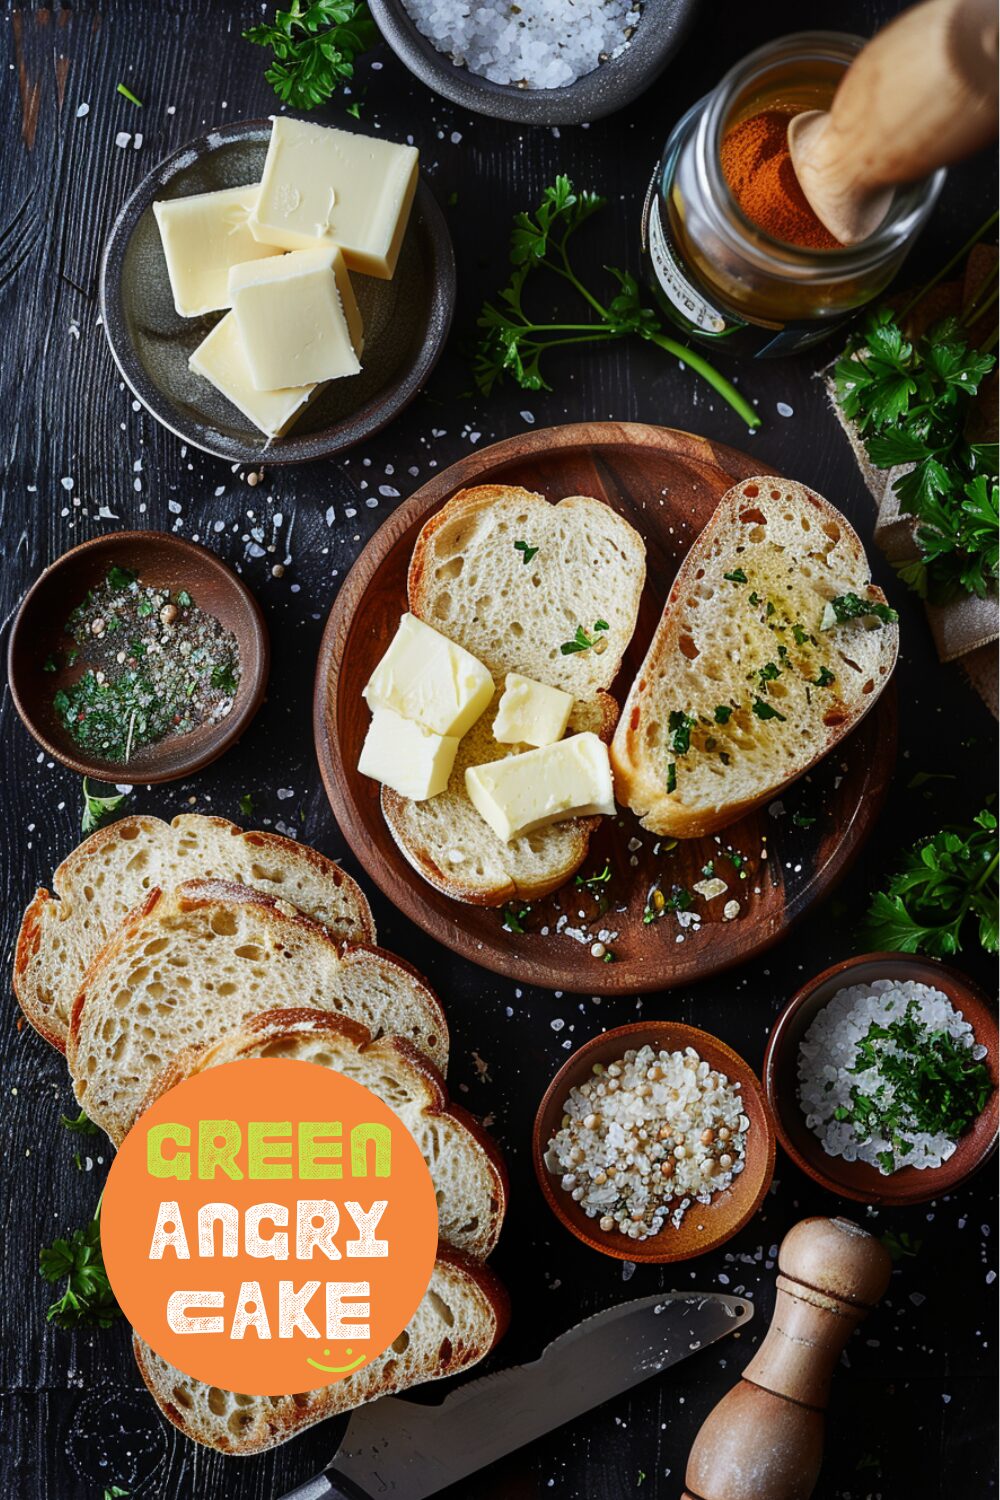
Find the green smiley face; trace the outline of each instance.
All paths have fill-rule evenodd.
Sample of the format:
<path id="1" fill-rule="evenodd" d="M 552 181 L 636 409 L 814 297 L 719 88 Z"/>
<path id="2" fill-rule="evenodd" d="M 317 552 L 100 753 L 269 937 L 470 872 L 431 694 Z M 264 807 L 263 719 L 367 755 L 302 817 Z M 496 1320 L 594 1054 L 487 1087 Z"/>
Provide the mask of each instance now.
<path id="1" fill-rule="evenodd" d="M 340 1367 L 331 1366 L 320 1363 L 311 1358 L 307 1358 L 306 1363 L 316 1369 L 326 1373 L 349 1373 L 360 1367 L 365 1362 L 366 1356 L 361 1355 L 348 1364 Z M 328 1348 L 323 1350 L 324 1356 L 329 1357 L 332 1351 Z M 347 1356 L 351 1356 L 353 1352 L 349 1347 L 345 1352 Z"/>

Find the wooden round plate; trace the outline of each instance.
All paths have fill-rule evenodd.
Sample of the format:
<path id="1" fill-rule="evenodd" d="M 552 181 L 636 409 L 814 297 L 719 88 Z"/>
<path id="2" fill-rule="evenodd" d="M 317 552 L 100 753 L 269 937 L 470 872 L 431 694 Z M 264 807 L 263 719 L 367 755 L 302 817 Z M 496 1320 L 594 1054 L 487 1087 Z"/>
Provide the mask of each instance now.
<path id="1" fill-rule="evenodd" d="M 643 535 L 647 549 L 647 579 L 634 638 L 612 691 L 622 703 L 651 639 L 677 566 L 731 484 L 766 471 L 756 459 L 690 434 L 646 425 L 598 422 L 541 430 L 476 452 L 436 476 L 393 513 L 364 548 L 338 593 L 322 639 L 314 698 L 314 730 L 322 775 L 335 816 L 355 854 L 386 895 L 426 932 L 463 957 L 519 981 L 572 992 L 614 994 L 661 990 L 706 977 L 750 958 L 779 940 L 806 909 L 828 892 L 863 845 L 880 811 L 895 760 L 895 700 L 891 687 L 848 739 L 778 800 L 716 836 L 675 844 L 644 832 L 630 812 L 602 822 L 580 876 L 611 871 L 598 896 L 572 883 L 524 912 L 518 904 L 506 912 L 458 903 L 428 885 L 399 851 L 382 817 L 378 785 L 356 771 L 370 715 L 360 694 L 407 607 L 406 574 L 416 536 L 427 518 L 461 487 L 483 483 L 522 485 L 554 499 L 577 493 L 605 499 Z M 658 883 L 691 891 L 710 863 L 728 892 L 708 902 L 695 895 L 692 911 L 644 921 L 650 890 Z M 606 964 L 590 951 L 596 940 L 615 956 Z M 736 919 L 724 920 L 723 910 L 733 899 L 740 904 Z"/>
<path id="2" fill-rule="evenodd" d="M 872 953 L 857 956 L 827 969 L 803 986 L 780 1014 L 768 1040 L 763 1067 L 764 1083 L 782 1147 L 802 1171 L 829 1191 L 868 1205 L 901 1206 L 925 1202 L 956 1189 L 984 1164 L 996 1148 L 998 1135 L 998 1029 L 995 1008 L 966 976 L 936 960 L 899 953 Z M 903 1167 L 886 1177 L 869 1163 L 828 1155 L 808 1125 L 799 1103 L 797 1071 L 799 1044 L 819 1011 L 840 990 L 854 984 L 868 984 L 880 979 L 909 980 L 939 989 L 971 1025 L 977 1042 L 986 1048 L 984 1063 L 993 1078 L 994 1090 L 972 1127 L 958 1140 L 954 1154 L 938 1168 Z"/>
<path id="3" fill-rule="evenodd" d="M 9 637 L 8 674 L 12 698 L 26 728 L 48 753 L 78 774 L 105 782 L 161 783 L 192 774 L 215 760 L 241 736 L 264 701 L 270 658 L 268 633 L 259 606 L 247 586 L 213 552 L 177 536 L 151 531 L 119 531 L 92 538 L 62 555 L 40 575 L 23 599 Z M 85 755 L 71 738 L 57 716 L 53 701 L 56 691 L 81 677 L 84 665 L 49 670 L 49 658 L 58 658 L 68 642 L 63 629 L 69 614 L 115 565 L 133 570 L 142 583 L 170 590 L 188 589 L 195 602 L 237 638 L 241 674 L 232 710 L 226 718 L 141 747 L 125 764 Z"/>
<path id="4" fill-rule="evenodd" d="M 588 1041 L 571 1056 L 555 1076 L 539 1106 L 533 1130 L 532 1153 L 536 1175 L 546 1201 L 563 1226 L 591 1248 L 613 1258 L 644 1263 L 665 1263 L 693 1258 L 719 1247 L 742 1229 L 761 1205 L 772 1181 L 775 1158 L 775 1136 L 770 1111 L 760 1083 L 747 1063 L 721 1040 L 702 1030 L 674 1022 L 648 1021 L 616 1028 Z M 692 1203 L 678 1226 L 669 1225 L 643 1242 L 600 1230 L 545 1167 L 544 1156 L 549 1142 L 559 1129 L 565 1101 L 571 1089 L 587 1080 L 595 1064 L 606 1065 L 647 1044 L 656 1050 L 682 1051 L 689 1046 L 733 1084 L 739 1084 L 746 1116 L 750 1119 L 744 1168 L 727 1189 L 715 1195 L 709 1204 Z"/>

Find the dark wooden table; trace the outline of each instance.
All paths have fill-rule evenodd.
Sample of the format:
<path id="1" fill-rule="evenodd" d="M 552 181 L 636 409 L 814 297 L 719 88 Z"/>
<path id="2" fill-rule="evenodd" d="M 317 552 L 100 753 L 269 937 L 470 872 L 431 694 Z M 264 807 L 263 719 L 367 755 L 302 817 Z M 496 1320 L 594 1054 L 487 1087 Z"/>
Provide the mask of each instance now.
<path id="1" fill-rule="evenodd" d="M 239 40 L 262 7 L 233 0 L 82 0 L 73 8 L 6 8 L 0 321 L 4 564 L 0 584 L 5 634 L 20 595 L 43 567 L 74 543 L 117 526 L 157 526 L 209 544 L 242 573 L 265 608 L 276 652 L 269 701 L 240 746 L 198 778 L 159 789 L 136 788 L 128 807 L 166 817 L 191 808 L 238 818 L 241 797 L 252 795 L 255 824 L 293 834 L 358 870 L 329 813 L 314 760 L 310 722 L 312 674 L 323 618 L 357 551 L 396 503 L 437 468 L 499 437 L 568 420 L 618 418 L 676 425 L 743 447 L 829 496 L 870 539 L 873 508 L 815 375 L 825 354 L 737 369 L 764 420 L 754 439 L 716 397 L 659 351 L 635 342 L 554 362 L 552 394 L 503 389 L 486 402 L 472 397 L 465 348 L 479 302 L 503 282 L 509 219 L 561 170 L 609 195 L 610 207 L 585 230 L 587 269 L 638 261 L 638 209 L 668 127 L 737 58 L 768 38 L 812 24 L 870 33 L 897 5 L 840 0 L 707 3 L 680 56 L 641 102 L 587 129 L 525 130 L 465 114 L 426 92 L 382 46 L 358 69 L 366 120 L 420 145 L 426 176 L 448 214 L 460 268 L 460 301 L 450 347 L 424 395 L 387 431 L 343 460 L 268 475 L 255 490 L 226 464 L 185 449 L 135 405 L 116 374 L 99 323 L 96 280 L 103 237 L 119 204 L 158 159 L 212 125 L 272 111 L 263 53 Z M 781 948 L 718 980 L 640 1001 L 581 999 L 521 988 L 456 959 L 424 937 L 369 886 L 383 942 L 417 964 L 445 998 L 454 1037 L 451 1088 L 465 1105 L 492 1118 L 513 1172 L 513 1202 L 496 1263 L 513 1292 L 514 1325 L 494 1361 L 519 1362 L 590 1311 L 661 1288 L 718 1287 L 753 1298 L 760 1310 L 752 1329 L 456 1488 L 456 1500 L 552 1496 L 582 1500 L 677 1496 L 689 1445 L 700 1421 L 737 1375 L 770 1316 L 776 1244 L 800 1215 L 849 1210 L 877 1232 L 907 1232 L 921 1248 L 898 1265 L 884 1306 L 852 1341 L 833 1396 L 828 1457 L 818 1496 L 979 1500 L 993 1493 L 994 1364 L 993 1171 L 927 1208 L 867 1214 L 821 1193 L 782 1157 L 766 1208 L 725 1250 L 683 1267 L 635 1270 L 595 1257 L 557 1228 L 535 1187 L 527 1149 L 536 1100 L 566 1051 L 603 1028 L 644 1015 L 672 1017 L 715 1031 L 759 1067 L 767 1031 L 784 1000 L 809 974 L 854 951 L 866 893 L 906 841 L 978 809 L 996 768 L 996 726 L 956 670 L 937 665 L 920 608 L 872 555 L 903 617 L 900 760 L 893 791 L 866 856 L 831 901 L 809 915 Z M 6 1181 L 0 1314 L 3 1347 L 2 1494 L 12 1500 L 99 1500 L 107 1484 L 145 1497 L 271 1500 L 324 1464 L 337 1436 L 327 1425 L 257 1460 L 226 1460 L 190 1445 L 157 1416 L 134 1371 L 125 1327 L 70 1336 L 45 1324 L 48 1290 L 36 1273 L 38 1249 L 92 1213 L 109 1153 L 58 1124 L 71 1101 L 63 1061 L 25 1026 L 9 996 L 3 1024 Z M 23 904 L 79 839 L 80 781 L 44 758 L 3 694 L 0 739 L 6 855 L 1 917 L 6 968 Z M 992 162 L 984 159 L 955 171 L 907 275 L 929 274 L 987 214 L 994 198 Z M 988 986 L 993 966 L 970 948 L 960 963 Z M 121 80 L 145 102 L 141 112 L 115 92 Z"/>

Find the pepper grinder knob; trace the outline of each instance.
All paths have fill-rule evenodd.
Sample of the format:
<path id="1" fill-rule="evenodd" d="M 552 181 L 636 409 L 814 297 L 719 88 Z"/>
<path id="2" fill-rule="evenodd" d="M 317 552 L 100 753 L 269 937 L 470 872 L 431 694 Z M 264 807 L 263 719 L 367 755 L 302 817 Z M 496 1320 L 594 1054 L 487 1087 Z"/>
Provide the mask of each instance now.
<path id="1" fill-rule="evenodd" d="M 826 1407 L 833 1370 L 850 1336 L 887 1289 L 892 1262 L 882 1243 L 849 1219 L 815 1217 L 801 1221 L 786 1236 L 780 1248 L 775 1311 L 770 1328 L 738 1385 L 715 1407 L 699 1431 L 689 1457 L 683 1500 L 809 1500 L 821 1466 Z"/>

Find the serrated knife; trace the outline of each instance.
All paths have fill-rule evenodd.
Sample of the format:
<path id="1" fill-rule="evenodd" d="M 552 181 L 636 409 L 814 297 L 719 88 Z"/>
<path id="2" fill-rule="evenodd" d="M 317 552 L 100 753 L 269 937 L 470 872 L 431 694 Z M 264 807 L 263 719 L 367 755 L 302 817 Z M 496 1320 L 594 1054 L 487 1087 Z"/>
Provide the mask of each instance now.
<path id="1" fill-rule="evenodd" d="M 423 1500 L 656 1374 L 750 1322 L 753 1307 L 741 1298 L 717 1294 L 675 1293 L 656 1295 L 624 1303 L 589 1318 L 552 1341 L 535 1362 L 498 1371 L 461 1386 L 435 1407 L 388 1397 L 354 1411 L 331 1468 L 285 1496 L 284 1500 Z"/>

